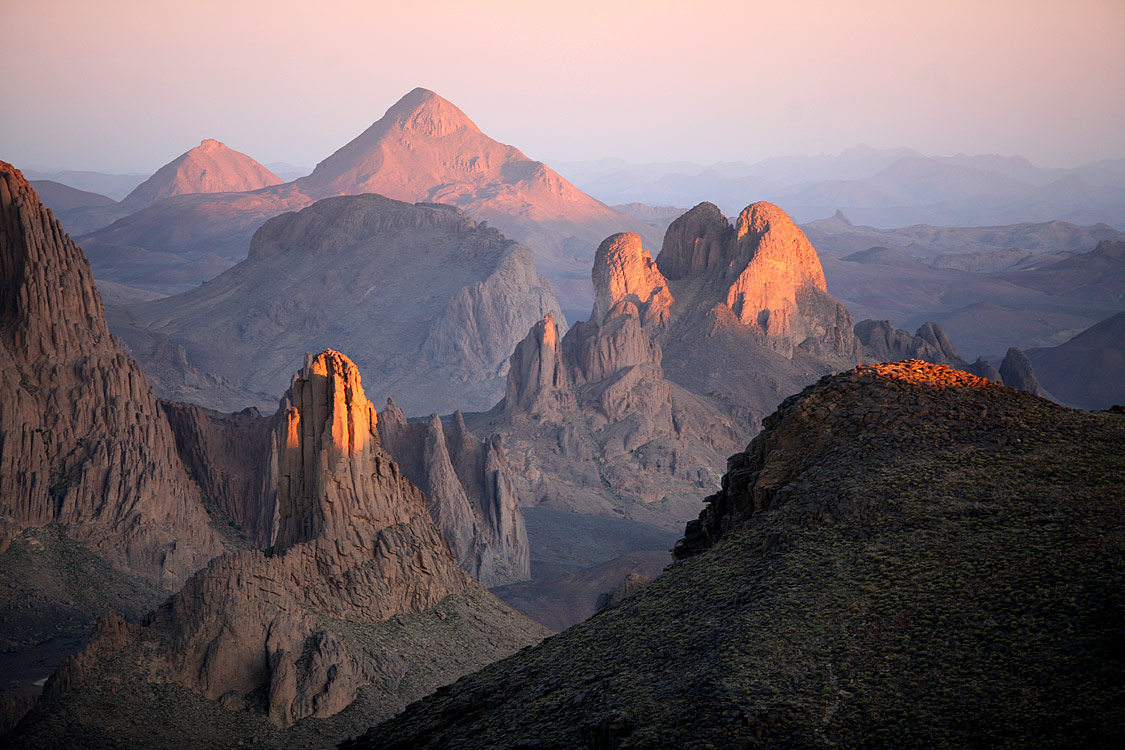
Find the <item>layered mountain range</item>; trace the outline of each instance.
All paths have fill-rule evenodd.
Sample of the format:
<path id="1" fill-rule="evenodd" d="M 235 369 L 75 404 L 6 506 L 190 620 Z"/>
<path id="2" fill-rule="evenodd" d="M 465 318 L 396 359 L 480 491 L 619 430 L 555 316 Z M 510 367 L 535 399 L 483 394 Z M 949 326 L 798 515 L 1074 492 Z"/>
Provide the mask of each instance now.
<path id="1" fill-rule="evenodd" d="M 901 227 L 920 223 L 969 226 L 1061 219 L 1089 225 L 1103 221 L 1125 230 L 1121 208 L 1125 185 L 1125 159 L 1109 159 L 1069 169 L 1037 167 L 1021 156 L 977 155 L 927 156 L 908 148 L 881 149 L 860 145 L 836 154 L 798 155 L 769 158 L 757 163 L 723 162 L 707 165 L 684 162 L 634 164 L 610 158 L 599 162 L 556 163 L 556 167 L 582 189 L 611 204 L 638 201 L 654 205 L 688 206 L 704 199 L 714 200 L 726 211 L 736 211 L 750 193 L 774 202 L 804 223 L 842 209 L 862 222 L 883 227 Z"/>
<path id="2" fill-rule="evenodd" d="M 359 193 L 376 193 L 407 202 L 439 202 L 459 206 L 475 219 L 489 221 L 534 250 L 537 261 L 569 308 L 587 306 L 591 296 L 585 276 L 595 247 L 609 233 L 625 230 L 653 233 L 651 225 L 615 211 L 584 194 L 544 164 L 486 136 L 460 109 L 431 91 L 418 88 L 407 94 L 364 132 L 316 166 L 311 174 L 281 185 L 264 167 L 236 162 L 231 151 L 215 169 L 225 177 L 220 183 L 209 182 L 195 169 L 188 180 L 179 161 L 167 165 L 120 204 L 119 221 L 96 231 L 80 215 L 62 217 L 73 233 L 92 232 L 81 237 L 100 278 L 164 292 L 183 291 L 246 257 L 253 232 L 272 216 L 303 208 L 322 198 Z M 135 196 L 165 197 L 147 207 L 136 205 Z M 167 177 L 174 175 L 180 188 L 169 190 Z M 208 141 L 185 156 L 207 150 Z M 197 154 L 188 161 L 200 164 L 202 154 Z M 212 190 L 215 183 L 227 186 L 221 191 Z"/>
<path id="3" fill-rule="evenodd" d="M 373 194 L 321 200 L 303 210 L 273 218 L 254 234 L 248 259 L 203 285 L 186 293 L 127 308 L 114 319 L 116 329 L 148 369 L 162 395 L 215 408 L 269 407 L 284 389 L 291 362 L 308 352 L 331 346 L 349 352 L 366 375 L 369 389 L 378 400 L 394 395 L 409 414 L 491 406 L 502 392 L 504 367 L 514 345 L 536 319 L 560 312 L 549 283 L 537 273 L 531 251 L 449 205 L 404 203 Z M 182 348 L 184 363 L 169 362 Z"/>
<path id="4" fill-rule="evenodd" d="M 783 403 L 744 452 L 732 456 L 720 489 L 677 547 L 678 562 L 659 578 L 577 626 L 437 692 L 343 747 L 352 748 L 481 748 L 498 746 L 696 748 L 704 747 L 966 745 L 1111 746 L 1122 730 L 1120 711 L 1122 662 L 1115 643 L 1121 617 L 1122 555 L 1125 538 L 1120 512 L 1125 422 L 1119 414 L 1077 412 L 950 368 L 912 361 L 857 369 L 823 379 Z"/>

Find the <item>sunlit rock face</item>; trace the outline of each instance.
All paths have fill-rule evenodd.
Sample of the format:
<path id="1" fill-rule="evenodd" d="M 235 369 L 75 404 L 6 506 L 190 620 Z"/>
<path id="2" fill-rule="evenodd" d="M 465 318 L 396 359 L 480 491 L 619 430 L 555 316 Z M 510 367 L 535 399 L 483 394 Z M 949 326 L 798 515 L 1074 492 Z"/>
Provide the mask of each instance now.
<path id="1" fill-rule="evenodd" d="M 20 530 L 55 522 L 66 524 L 68 533 L 119 568 L 163 587 L 174 587 L 223 549 L 202 505 L 198 489 L 183 470 L 169 426 L 139 366 L 123 353 L 110 335 L 88 261 L 41 203 L 19 170 L 0 161 L 0 551 Z"/>
<path id="2" fill-rule="evenodd" d="M 197 146 L 165 165 L 144 182 L 139 185 L 124 199 L 124 203 L 139 208 L 176 195 L 199 193 L 217 193 L 250 191 L 282 183 L 281 179 L 251 157 L 229 148 L 225 144 L 213 139 L 205 139 Z"/>
<path id="3" fill-rule="evenodd" d="M 854 357 L 856 348 L 851 319 L 845 308 L 827 294 L 824 274 L 815 250 L 804 235 L 783 210 L 767 202 L 757 202 L 744 209 L 733 226 L 713 204 L 702 203 L 671 224 L 656 264 L 668 279 L 701 286 L 696 304 L 713 302 L 712 310 L 719 320 L 732 319 L 754 331 L 769 348 L 790 357 L 797 349 L 820 355 Z"/>
<path id="4" fill-rule="evenodd" d="M 365 396 L 357 367 L 344 354 L 330 351 L 308 358 L 283 399 L 274 428 L 277 511 L 274 545 L 270 549 L 239 552 L 215 559 L 151 616 L 147 626 L 166 637 L 167 650 L 154 657 L 173 679 L 211 699 L 268 689 L 268 716 L 282 726 L 304 717 L 332 715 L 348 705 L 362 686 L 383 680 L 393 664 L 356 650 L 324 625 L 321 618 L 378 623 L 396 614 L 417 613 L 473 586 L 428 514 L 422 493 L 400 473 L 398 466 L 380 445 L 375 408 Z"/>
<path id="5" fill-rule="evenodd" d="M 416 484 L 425 494 L 430 515 L 451 545 L 462 568 L 486 586 L 491 587 L 529 579 L 531 575 L 527 533 L 512 474 L 500 436 L 495 434 L 486 440 L 479 440 L 467 429 L 461 412 L 456 412 L 448 426 L 434 414 L 426 421 L 407 422 L 405 414 L 391 399 L 379 417 L 379 432 L 384 448 L 395 457 L 405 476 Z"/>
<path id="6" fill-rule="evenodd" d="M 649 252 L 643 248 L 642 238 L 634 233 L 621 233 L 608 238 L 600 245 L 595 257 L 592 273 L 592 278 L 595 290 L 595 299 L 591 320 L 602 321 L 617 302 L 627 301 L 634 304 L 644 325 L 659 325 L 667 321 L 673 300 L 666 281 Z"/>

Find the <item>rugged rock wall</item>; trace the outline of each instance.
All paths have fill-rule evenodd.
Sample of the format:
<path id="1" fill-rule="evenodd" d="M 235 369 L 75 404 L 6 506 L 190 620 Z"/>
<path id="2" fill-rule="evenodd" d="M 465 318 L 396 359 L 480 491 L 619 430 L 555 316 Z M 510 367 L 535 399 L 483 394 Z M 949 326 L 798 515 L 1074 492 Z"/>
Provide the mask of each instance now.
<path id="1" fill-rule="evenodd" d="M 187 475 L 176 452 L 174 437 L 139 366 L 126 356 L 110 336 L 88 261 L 41 203 L 18 169 L 0 162 L 0 550 L 20 530 L 56 522 L 68 524 L 69 534 L 121 569 L 164 587 L 176 587 L 223 548 L 210 526 L 197 488 Z"/>
<path id="2" fill-rule="evenodd" d="M 160 405 L 170 424 L 179 454 L 190 476 L 196 481 L 215 520 L 231 522 L 255 547 L 264 548 L 272 546 L 277 525 L 276 500 L 276 456 L 273 449 L 276 416 L 264 417 L 253 407 L 231 415 L 188 404 L 161 400 Z"/>
<path id="3" fill-rule="evenodd" d="M 333 621 L 377 623 L 397 614 L 418 613 L 475 586 L 458 566 L 449 546 L 428 515 L 422 493 L 402 475 L 392 458 L 380 446 L 376 411 L 364 393 L 357 368 L 346 356 L 329 350 L 306 361 L 283 400 L 272 436 L 273 464 L 276 468 L 277 520 L 272 548 L 223 555 L 190 578 L 184 587 L 149 617 L 141 637 L 158 638 L 164 645 L 150 656 L 153 672 L 236 709 L 244 706 L 256 690 L 269 695 L 265 711 L 277 725 L 287 726 L 302 718 L 331 716 L 352 702 L 361 686 L 386 683 L 393 672 L 402 670 L 391 655 L 357 650 L 328 625 Z M 64 671 L 70 681 L 82 680 L 82 665 L 96 657 L 85 653 Z"/>
<path id="4" fill-rule="evenodd" d="M 790 358 L 798 350 L 823 355 L 854 357 L 856 348 L 851 319 L 845 308 L 827 294 L 825 277 L 814 248 L 784 211 L 767 202 L 756 202 L 743 210 L 733 228 L 714 204 L 702 203 L 671 224 L 656 264 L 669 280 L 694 281 L 700 288 L 692 306 L 719 307 L 718 315 L 728 311 L 742 325 L 754 331 L 766 346 Z"/>
<path id="5" fill-rule="evenodd" d="M 383 447 L 395 458 L 405 476 L 417 485 L 425 494 L 430 515 L 451 545 L 462 568 L 487 587 L 512 583 L 530 578 L 530 560 L 527 533 L 510 469 L 499 434 L 480 442 L 467 428 L 460 412 L 455 412 L 451 425 L 446 425 L 434 414 L 425 422 L 408 423 L 404 414 L 391 399 L 379 416 L 378 427 Z"/>

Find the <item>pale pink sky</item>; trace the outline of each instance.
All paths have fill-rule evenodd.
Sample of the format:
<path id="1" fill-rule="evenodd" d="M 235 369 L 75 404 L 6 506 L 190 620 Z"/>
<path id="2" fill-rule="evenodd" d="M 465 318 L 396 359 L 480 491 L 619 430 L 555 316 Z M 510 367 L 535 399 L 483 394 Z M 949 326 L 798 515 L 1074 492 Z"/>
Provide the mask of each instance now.
<path id="1" fill-rule="evenodd" d="M 151 171 L 209 136 L 265 162 L 315 163 L 355 136 L 415 85 L 429 87 L 461 107 L 488 134 L 542 160 L 620 157 L 634 161 L 747 160 L 792 153 L 836 152 L 861 142 L 876 146 L 909 146 L 929 154 L 980 153 L 1021 154 L 1047 167 L 1125 156 L 1125 0 L 944 0 L 720 2 L 509 1 L 317 2 L 310 0 L 158 0 L 1 0 L 0 158 L 31 167 Z"/>

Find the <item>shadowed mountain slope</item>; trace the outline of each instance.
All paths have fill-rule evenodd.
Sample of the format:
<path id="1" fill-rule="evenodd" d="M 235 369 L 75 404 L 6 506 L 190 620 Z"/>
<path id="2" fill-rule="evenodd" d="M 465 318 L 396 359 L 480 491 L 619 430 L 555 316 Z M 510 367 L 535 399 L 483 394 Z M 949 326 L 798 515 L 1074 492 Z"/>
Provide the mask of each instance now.
<path id="1" fill-rule="evenodd" d="M 640 591 L 585 622 L 432 695 L 345 748 L 480 748 L 494 746 L 682 748 L 729 747 L 864 747 L 1010 745 L 1111 747 L 1122 731 L 1122 655 L 1119 649 L 1125 542 L 1120 486 L 1125 477 L 1125 420 L 1118 415 L 1076 412 L 946 367 L 910 362 L 866 367 L 826 378 L 783 403 L 745 453 L 732 457 L 723 486 L 680 546 L 682 561 Z"/>
<path id="2" fill-rule="evenodd" d="M 242 390 L 244 402 L 266 408 L 284 389 L 292 362 L 308 351 L 330 346 L 351 352 L 366 376 L 369 390 L 378 400 L 393 395 L 409 414 L 488 407 L 501 395 L 506 358 L 530 325 L 547 313 L 560 314 L 549 284 L 538 274 L 530 250 L 447 205 L 412 205 L 373 194 L 326 199 L 300 211 L 273 218 L 255 233 L 248 259 L 205 284 L 186 293 L 133 307 L 117 329 L 151 371 L 162 396 L 218 407 L 230 402 L 230 389 Z M 188 366 L 157 368 L 167 337 L 183 348 L 185 361 L 218 380 L 212 387 L 187 381 Z"/>
<path id="3" fill-rule="evenodd" d="M 1089 409 L 1105 409 L 1118 404 L 1125 405 L 1125 311 L 1103 320 L 1057 347 L 1029 350 L 1027 354 L 1044 386 L 1062 402 Z"/>

